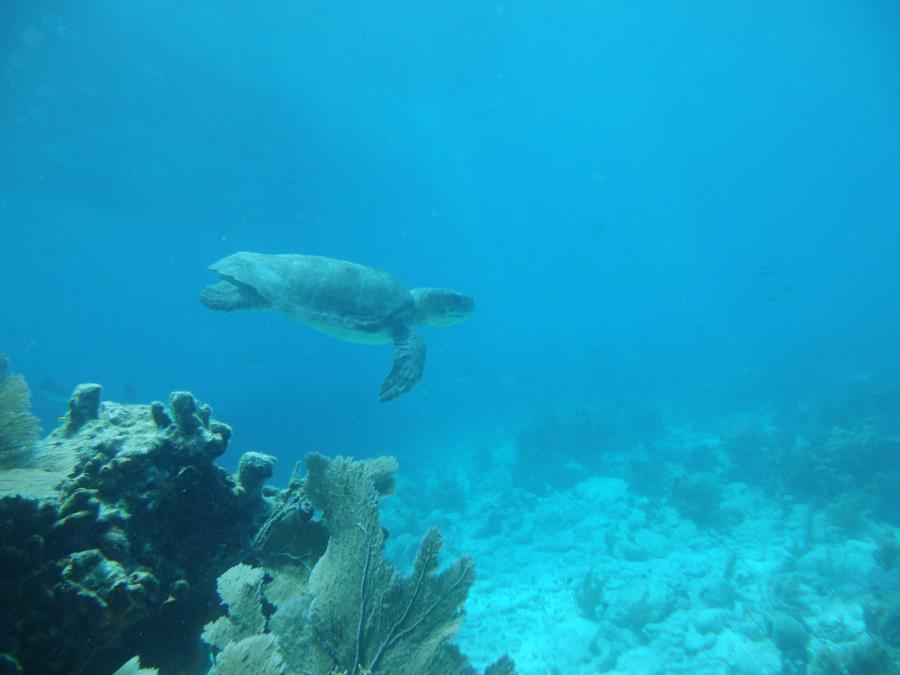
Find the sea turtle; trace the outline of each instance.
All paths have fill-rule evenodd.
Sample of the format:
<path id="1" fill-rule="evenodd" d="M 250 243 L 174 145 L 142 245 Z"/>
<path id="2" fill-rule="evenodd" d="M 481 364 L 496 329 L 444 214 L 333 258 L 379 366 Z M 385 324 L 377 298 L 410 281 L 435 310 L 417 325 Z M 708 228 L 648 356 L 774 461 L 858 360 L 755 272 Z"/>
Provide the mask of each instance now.
<path id="1" fill-rule="evenodd" d="M 310 255 L 237 252 L 211 265 L 210 269 L 218 273 L 221 280 L 204 288 L 200 295 L 201 302 L 212 309 L 225 312 L 246 309 L 275 309 L 315 329 L 341 339 L 368 344 L 395 343 L 395 354 L 392 367 L 381 386 L 379 401 L 388 401 L 406 392 L 421 378 L 427 351 L 422 338 L 410 328 L 414 325 L 447 326 L 463 320 L 474 311 L 474 300 L 453 290 L 441 288 L 417 288 L 409 290 L 393 275 L 344 260 Z"/>

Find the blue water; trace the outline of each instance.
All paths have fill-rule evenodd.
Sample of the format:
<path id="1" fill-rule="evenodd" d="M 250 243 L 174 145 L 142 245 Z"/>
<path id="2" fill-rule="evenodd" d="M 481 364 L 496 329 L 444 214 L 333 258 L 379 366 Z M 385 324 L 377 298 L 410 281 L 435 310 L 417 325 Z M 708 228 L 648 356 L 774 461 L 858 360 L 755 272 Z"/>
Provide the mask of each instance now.
<path id="1" fill-rule="evenodd" d="M 101 382 L 107 399 L 149 401 L 188 388 L 237 431 L 226 464 L 251 447 L 278 455 L 282 477 L 306 450 L 363 455 L 389 452 L 412 461 L 440 453 L 447 443 L 499 429 L 517 430 L 536 410 L 601 401 L 689 398 L 707 411 L 835 387 L 850 377 L 892 378 L 898 361 L 900 269 L 900 10 L 894 2 L 504 2 L 343 3 L 321 2 L 4 2 L 0 23 L 0 344 L 35 390 L 34 407 L 48 429 L 65 409 L 64 392 L 81 381 Z M 210 263 L 236 250 L 313 253 L 344 258 L 390 271 L 408 284 L 454 287 L 476 298 L 476 315 L 457 327 L 422 330 L 430 352 L 424 378 L 410 393 L 389 404 L 377 403 L 377 387 L 390 366 L 391 350 L 338 342 L 273 313 L 215 314 L 196 302 Z"/>
<path id="2" fill-rule="evenodd" d="M 290 458 L 306 451 L 415 453 L 446 435 L 506 422 L 558 401 L 710 391 L 737 398 L 804 377 L 819 383 L 840 370 L 872 371 L 897 357 L 900 241 L 900 12 L 894 3 L 566 3 L 274 3 L 190 2 L 82 3 L 8 3 L 0 23 L 0 258 L 2 264 L 0 344 L 31 382 L 68 387 L 82 381 L 101 382 L 108 397 L 121 399 L 126 389 L 142 401 L 190 388 L 236 429 L 235 443 Z M 385 406 L 376 402 L 377 386 L 390 364 L 390 350 L 336 342 L 274 314 L 214 315 L 195 301 L 200 288 L 214 279 L 205 266 L 235 250 L 314 253 L 344 258 L 391 271 L 409 285 L 452 286 L 476 297 L 477 314 L 450 330 L 423 329 L 430 352 L 424 379 L 410 394 Z M 48 427 L 63 409 L 37 395 L 35 406 Z"/>

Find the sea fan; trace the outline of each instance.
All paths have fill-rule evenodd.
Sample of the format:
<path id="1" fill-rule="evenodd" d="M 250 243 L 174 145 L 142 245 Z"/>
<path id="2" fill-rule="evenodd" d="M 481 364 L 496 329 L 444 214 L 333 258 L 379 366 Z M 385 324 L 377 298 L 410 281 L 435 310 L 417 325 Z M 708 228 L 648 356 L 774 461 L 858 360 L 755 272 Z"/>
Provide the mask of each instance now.
<path id="1" fill-rule="evenodd" d="M 30 392 L 22 375 L 8 373 L 8 359 L 0 354 L 0 469 L 8 469 L 27 465 L 31 458 L 34 445 L 39 435 L 40 429 L 38 421 L 30 412 Z"/>

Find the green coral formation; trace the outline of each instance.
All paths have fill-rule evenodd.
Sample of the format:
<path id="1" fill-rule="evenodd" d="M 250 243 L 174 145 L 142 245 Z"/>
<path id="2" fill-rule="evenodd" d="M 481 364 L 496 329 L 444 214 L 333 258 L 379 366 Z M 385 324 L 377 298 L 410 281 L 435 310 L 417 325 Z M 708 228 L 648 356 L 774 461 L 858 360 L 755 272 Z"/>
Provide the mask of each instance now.
<path id="1" fill-rule="evenodd" d="M 30 411 L 30 393 L 24 378 L 20 375 L 8 372 L 8 359 L 0 353 L 0 470 L 21 467 L 28 464 L 31 459 L 34 446 L 40 433 L 39 423 Z"/>
<path id="2" fill-rule="evenodd" d="M 437 531 L 431 528 L 423 538 L 411 575 L 404 578 L 384 559 L 385 534 L 379 522 L 378 499 L 392 492 L 396 462 L 392 457 L 359 462 L 340 457 L 332 460 L 313 453 L 306 460 L 308 473 L 302 487 L 308 501 L 322 512 L 329 535 L 327 549 L 311 566 L 304 561 L 258 568 L 238 564 L 219 578 L 219 592 L 229 614 L 206 626 L 203 637 L 217 651 L 214 673 L 250 672 L 293 673 L 432 673 L 436 675 L 477 672 L 451 642 L 459 627 L 467 594 L 475 578 L 472 559 L 462 557 L 438 573 L 438 555 L 443 541 Z M 491 672 L 514 672 L 512 663 L 506 657 L 493 666 Z M 266 609 L 275 607 L 268 619 Z"/>

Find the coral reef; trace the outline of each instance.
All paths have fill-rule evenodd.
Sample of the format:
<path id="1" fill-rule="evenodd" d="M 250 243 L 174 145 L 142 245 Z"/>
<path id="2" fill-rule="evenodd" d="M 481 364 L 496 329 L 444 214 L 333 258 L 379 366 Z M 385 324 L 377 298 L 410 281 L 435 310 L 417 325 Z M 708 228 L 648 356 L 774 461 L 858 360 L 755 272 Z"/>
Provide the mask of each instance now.
<path id="1" fill-rule="evenodd" d="M 29 463 L 35 443 L 40 433 L 39 423 L 30 410 L 30 393 L 24 378 L 20 375 L 8 372 L 8 359 L 0 353 L 0 470 L 23 466 Z"/>
<path id="2" fill-rule="evenodd" d="M 111 672 L 137 652 L 147 664 L 175 671 L 207 658 L 198 640 L 201 625 L 211 617 L 216 603 L 214 579 L 250 551 L 254 533 L 272 509 L 263 497 L 259 481 L 275 460 L 254 458 L 243 487 L 213 461 L 226 449 L 231 428 L 211 418 L 211 410 L 183 391 L 173 394 L 167 407 L 100 403 L 100 387 L 84 384 L 74 392 L 64 424 L 38 445 L 35 456 L 70 468 L 56 472 L 42 471 L 59 482 L 51 494 L 34 499 L 20 495 L 0 499 L 0 566 L 4 571 L 0 586 L 0 648 L 29 672 Z"/>
<path id="3" fill-rule="evenodd" d="M 894 650 L 900 650 L 900 592 L 896 592 L 864 608 L 864 616 L 867 629 L 872 636 L 883 641 L 885 645 Z"/>
<path id="4" fill-rule="evenodd" d="M 725 421 L 720 430 L 721 448 L 731 467 L 730 479 L 759 485 L 770 493 L 787 496 L 819 506 L 828 506 L 828 519 L 847 535 L 858 536 L 863 532 L 868 515 L 895 526 L 900 524 L 900 494 L 894 487 L 900 479 L 900 424 L 897 420 L 896 405 L 900 398 L 900 389 L 894 384 L 886 389 L 873 385 L 870 391 L 856 391 L 848 395 L 826 395 L 774 412 L 736 415 Z M 798 410 L 805 411 L 798 419 Z"/>
<path id="5" fill-rule="evenodd" d="M 727 416 L 719 422 L 719 447 L 722 457 L 727 460 L 726 476 L 731 480 L 757 483 L 765 485 L 777 479 L 772 470 L 777 456 L 778 448 L 788 445 L 793 441 L 777 424 L 772 414 L 757 409 L 749 411 L 744 411 Z"/>
<path id="6" fill-rule="evenodd" d="M 441 536 L 431 528 L 423 539 L 410 576 L 402 579 L 384 557 L 385 533 L 379 522 L 378 499 L 392 493 L 397 462 L 390 457 L 360 462 L 340 457 L 330 460 L 313 453 L 307 457 L 308 475 L 300 487 L 313 506 L 322 511 L 329 535 L 328 547 L 312 565 L 285 562 L 264 568 L 238 564 L 219 577 L 219 594 L 229 613 L 206 626 L 203 637 L 217 652 L 213 673 L 391 673 L 476 673 L 463 655 L 450 643 L 460 624 L 463 605 L 474 578 L 474 564 L 466 557 L 437 572 Z M 514 673 L 513 663 L 505 657 L 487 669 L 492 673 Z"/>
<path id="7" fill-rule="evenodd" d="M 767 627 L 769 636 L 781 653 L 785 671 L 790 672 L 805 672 L 805 667 L 797 664 L 805 664 L 808 658 L 807 647 L 810 640 L 809 632 L 801 620 L 785 612 L 777 612 L 768 618 Z"/>
<path id="8" fill-rule="evenodd" d="M 876 638 L 858 646 L 851 652 L 846 665 L 846 675 L 897 675 L 900 671 L 900 657 L 898 657 L 897 650 L 889 647 L 880 639 Z"/>
<path id="9" fill-rule="evenodd" d="M 874 559 L 881 569 L 888 572 L 897 567 L 900 567 L 900 543 L 892 530 L 883 534 L 878 541 L 876 549 L 874 553 Z"/>
<path id="10" fill-rule="evenodd" d="M 474 574 L 473 562 L 466 557 L 437 572 L 441 535 L 430 529 L 424 539 L 411 577 L 403 579 L 383 557 L 385 533 L 379 522 L 378 497 L 392 493 L 397 462 L 391 457 L 363 462 L 309 455 L 305 477 L 297 467 L 287 489 L 267 487 L 276 459 L 258 452 L 244 453 L 234 476 L 215 464 L 230 440 L 231 428 L 212 418 L 212 411 L 187 392 L 173 392 L 167 404 L 131 405 L 103 402 L 99 385 L 76 387 L 62 425 L 34 447 L 35 466 L 14 475 L 29 485 L 0 497 L 0 664 L 1 672 L 68 673 L 201 673 L 209 664 L 209 643 L 216 648 L 214 672 L 247 674 L 402 672 L 475 673 L 452 642 Z M 502 658 L 488 671 L 497 675 L 514 673 L 512 661 Z M 222 617 L 216 592 L 229 610 Z"/>
<path id="11" fill-rule="evenodd" d="M 715 474 L 704 472 L 702 473 L 688 474 L 675 478 L 672 483 L 669 498 L 670 503 L 676 507 L 684 517 L 692 521 L 700 528 L 711 528 L 724 527 L 733 523 L 739 519 L 739 514 L 723 506 L 724 497 L 722 484 Z"/>
<path id="12" fill-rule="evenodd" d="M 592 570 L 588 570 L 585 574 L 581 583 L 574 592 L 574 597 L 577 605 L 582 616 L 592 621 L 597 621 L 605 608 L 603 589 L 603 580 L 595 578 Z"/>
<path id="13" fill-rule="evenodd" d="M 591 410 L 580 408 L 568 414 L 562 414 L 552 411 L 535 418 L 522 429 L 516 440 L 516 457 L 512 469 L 516 481 L 529 490 L 540 494 L 568 488 L 604 467 L 611 452 L 653 443 L 663 429 L 659 411 L 645 406 L 635 405 L 625 408 L 616 405 L 610 409 Z"/>

